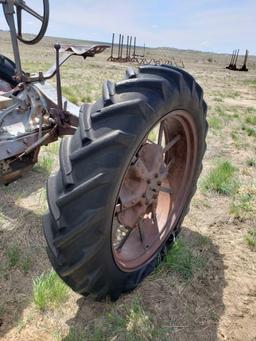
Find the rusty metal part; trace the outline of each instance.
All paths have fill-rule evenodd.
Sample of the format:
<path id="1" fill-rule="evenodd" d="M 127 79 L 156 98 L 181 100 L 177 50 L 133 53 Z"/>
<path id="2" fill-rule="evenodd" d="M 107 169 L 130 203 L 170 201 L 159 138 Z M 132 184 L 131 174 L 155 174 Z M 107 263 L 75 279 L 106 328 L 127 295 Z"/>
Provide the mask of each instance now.
<path id="1" fill-rule="evenodd" d="M 129 228 L 135 228 L 141 218 L 147 213 L 148 209 L 151 205 L 156 205 L 161 185 L 167 174 L 163 156 L 163 148 L 160 146 L 155 144 L 145 143 L 141 148 L 138 154 L 138 158 L 135 164 L 130 167 L 124 179 L 123 185 L 120 191 L 120 199 L 122 210 L 118 215 L 118 219 L 121 224 Z"/>
<path id="2" fill-rule="evenodd" d="M 246 48 L 246 50 L 244 58 L 243 64 L 239 69 L 237 66 L 237 62 L 239 54 L 239 49 L 235 50 L 233 50 L 233 52 L 231 56 L 231 59 L 229 65 L 225 68 L 235 71 L 243 71 L 248 72 L 247 63 L 249 52 Z"/>
<path id="3" fill-rule="evenodd" d="M 25 135 L 21 137 L 7 140 L 0 140 L 0 160 L 4 160 L 8 159 L 12 157 L 18 156 L 26 151 L 28 147 L 33 145 L 37 143 L 39 139 L 39 133 L 37 132 L 33 132 L 35 133 Z M 48 144 L 57 140 L 57 136 L 51 136 L 51 138 L 48 138 L 47 141 L 43 141 L 42 145 L 43 144 Z M 45 130 L 44 129 L 43 134 L 44 135 L 48 134 L 51 130 Z"/>
<path id="4" fill-rule="evenodd" d="M 230 64 L 225 68 L 235 71 L 237 70 L 237 66 L 236 65 L 239 54 L 239 48 L 238 50 L 234 50 L 231 57 Z"/>
<path id="5" fill-rule="evenodd" d="M 152 130 L 158 130 L 157 137 L 152 141 L 149 136 L 142 143 L 126 172 L 120 190 L 116 208 L 112 234 L 112 245 L 113 253 L 116 263 L 121 270 L 128 271 L 134 271 L 151 260 L 162 244 L 173 232 L 191 190 L 192 182 L 197 156 L 197 138 L 195 126 L 190 114 L 185 111 L 177 110 L 164 117 Z"/>
<path id="6" fill-rule="evenodd" d="M 244 61 L 242 67 L 237 70 L 239 71 L 243 71 L 247 72 L 248 71 L 247 64 L 249 52 L 250 51 L 246 49 L 245 55 L 244 57 Z"/>
<path id="7" fill-rule="evenodd" d="M 36 150 L 30 154 L 22 157 L 22 159 L 12 158 L 5 160 L 0 161 L 0 183 L 7 185 L 21 177 L 30 170 L 32 169 L 37 160 L 38 151 Z"/>

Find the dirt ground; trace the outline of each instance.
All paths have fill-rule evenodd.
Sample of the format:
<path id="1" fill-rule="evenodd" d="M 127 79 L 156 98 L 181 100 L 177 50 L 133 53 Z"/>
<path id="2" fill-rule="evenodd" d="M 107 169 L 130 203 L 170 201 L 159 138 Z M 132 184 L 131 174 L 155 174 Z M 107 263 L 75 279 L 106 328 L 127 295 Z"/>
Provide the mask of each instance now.
<path id="1" fill-rule="evenodd" d="M 21 179 L 6 187 L 0 185 L 0 340 L 12 341 L 21 340 L 158 340 L 227 340 L 256 341 L 256 249 L 246 242 L 246 237 L 256 226 L 254 199 L 247 203 L 246 210 L 243 205 L 240 214 L 234 214 L 230 208 L 233 202 L 240 200 L 241 195 L 225 196 L 214 192 L 202 190 L 201 182 L 218 159 L 229 160 L 236 168 L 236 177 L 242 193 L 249 193 L 256 184 L 256 163 L 247 161 L 256 159 L 256 132 L 249 135 L 245 120 L 247 113 L 256 116 L 256 57 L 249 59 L 249 72 L 236 72 L 224 69 L 231 57 L 224 55 L 209 54 L 198 52 L 170 50 L 162 50 L 147 50 L 148 54 L 161 57 L 179 56 L 184 60 L 186 70 L 192 74 L 203 88 L 205 93 L 205 99 L 209 106 L 208 115 L 211 119 L 207 141 L 208 147 L 204 162 L 204 169 L 200 178 L 198 190 L 193 200 L 190 212 L 183 223 L 182 238 L 189 247 L 204 260 L 204 266 L 195 270 L 191 279 L 185 281 L 172 271 L 159 270 L 150 276 L 132 293 L 124 295 L 117 301 L 113 303 L 109 301 L 95 302 L 90 296 L 85 298 L 70 291 L 68 298 L 58 309 L 49 310 L 42 313 L 37 310 L 32 299 L 33 280 L 41 274 L 51 269 L 45 250 L 45 243 L 42 231 L 42 215 L 47 209 L 45 185 L 49 172 L 58 169 L 58 143 L 42 150 L 40 164 Z M 102 81 L 107 78 L 114 81 L 122 78 L 125 69 L 128 65 L 114 64 L 105 60 L 109 54 L 105 53 L 93 59 L 83 62 L 75 58 L 63 68 L 64 86 L 67 93 L 71 87 L 72 95 L 79 104 L 87 95 L 87 100 L 93 101 L 100 95 Z M 38 68 L 48 67 L 54 58 L 50 40 L 46 40 L 37 47 L 22 50 L 24 68 L 34 71 Z M 139 330 L 132 338 L 123 335 L 114 323 L 120 318 L 127 322 L 126 329 Z M 0 38 L 0 53 L 12 55 L 6 34 L 1 33 Z M 140 325 L 136 318 L 131 318 L 135 305 L 140 307 L 140 315 L 144 318 Z M 13 266 L 10 262 L 10 252 L 14 247 L 19 257 Z"/>

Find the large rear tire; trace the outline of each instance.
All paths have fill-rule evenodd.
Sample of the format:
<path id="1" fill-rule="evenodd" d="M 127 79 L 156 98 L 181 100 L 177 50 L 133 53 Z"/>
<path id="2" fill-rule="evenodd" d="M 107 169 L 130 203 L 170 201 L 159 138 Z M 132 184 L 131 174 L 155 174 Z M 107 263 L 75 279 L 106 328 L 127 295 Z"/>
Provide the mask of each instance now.
<path id="1" fill-rule="evenodd" d="M 47 187 L 49 212 L 44 218 L 44 230 L 48 246 L 48 254 L 54 268 L 63 280 L 75 291 L 85 295 L 94 294 L 98 300 L 108 295 L 113 299 L 117 299 L 121 293 L 134 289 L 158 264 L 171 244 L 175 235 L 179 233 L 181 224 L 188 210 L 191 199 L 196 190 L 196 184 L 202 168 L 202 161 L 206 146 L 205 140 L 207 132 L 206 109 L 202 89 L 188 73 L 183 70 L 163 65 L 164 66 L 141 66 L 137 74 L 129 68 L 126 73 L 126 79 L 116 84 L 106 81 L 103 86 L 103 96 L 94 105 L 84 105 L 81 109 L 80 124 L 74 136 L 63 138 L 60 150 L 60 170 L 49 178 Z M 157 128 L 160 132 L 154 137 Z"/>

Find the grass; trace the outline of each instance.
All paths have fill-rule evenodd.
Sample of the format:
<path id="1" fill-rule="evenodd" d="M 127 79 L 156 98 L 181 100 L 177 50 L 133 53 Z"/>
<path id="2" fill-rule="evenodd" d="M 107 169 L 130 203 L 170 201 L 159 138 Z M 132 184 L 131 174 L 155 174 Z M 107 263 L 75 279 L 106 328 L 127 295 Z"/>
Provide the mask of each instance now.
<path id="1" fill-rule="evenodd" d="M 249 214 L 253 212 L 252 207 L 252 201 L 253 199 L 251 195 L 249 194 L 244 194 L 240 196 L 233 201 L 230 206 L 230 213 L 234 215 L 237 218 L 242 218 L 240 219 L 246 218 Z"/>
<path id="2" fill-rule="evenodd" d="M 254 115 L 248 115 L 245 117 L 245 121 L 247 124 L 256 125 L 256 114 Z"/>
<path id="3" fill-rule="evenodd" d="M 39 310 L 42 311 L 56 307 L 57 307 L 64 303 L 68 297 L 69 293 L 69 290 L 65 283 L 60 279 L 56 273 L 53 270 L 48 273 L 45 273 L 35 279 L 33 283 L 33 299 L 34 303 Z"/>
<path id="4" fill-rule="evenodd" d="M 247 159 L 246 164 L 248 165 L 246 166 L 252 167 L 256 167 L 256 158 L 251 158 Z"/>
<path id="5" fill-rule="evenodd" d="M 39 155 L 38 162 L 35 166 L 34 169 L 36 171 L 45 173 L 49 175 L 52 172 L 53 168 L 59 148 L 59 142 L 57 141 L 47 146 L 41 147 L 41 151 Z"/>
<path id="6" fill-rule="evenodd" d="M 253 250 L 256 250 L 256 228 L 254 228 L 249 231 L 245 237 L 245 241 L 248 246 Z"/>
<path id="7" fill-rule="evenodd" d="M 155 340 L 167 340 L 162 329 L 155 326 L 152 316 L 144 310 L 140 297 L 136 296 L 129 304 L 121 305 L 114 307 L 100 319 L 92 321 L 90 325 L 83 329 L 71 328 L 68 335 L 62 340 L 67 341 L 77 341 L 90 340 L 94 341 L 109 340 L 124 340 L 128 341 Z"/>
<path id="8" fill-rule="evenodd" d="M 256 129 L 245 125 L 242 125 L 242 130 L 246 132 L 248 136 L 252 137 L 256 137 Z"/>
<path id="9" fill-rule="evenodd" d="M 86 335 L 85 331 L 83 331 L 79 329 L 72 327 L 71 329 L 70 327 L 69 334 L 65 337 L 64 337 L 63 341 L 81 341 L 86 340 Z"/>
<path id="10" fill-rule="evenodd" d="M 18 265 L 20 260 L 20 252 L 19 248 L 15 245 L 11 245 L 7 250 L 7 256 L 8 264 L 10 267 L 14 267 Z"/>
<path id="11" fill-rule="evenodd" d="M 214 117 L 209 117 L 208 119 L 209 127 L 212 129 L 220 129 L 222 125 L 221 122 L 221 120 L 217 117 L 212 116 Z"/>
<path id="12" fill-rule="evenodd" d="M 215 110 L 218 115 L 223 116 L 225 115 L 225 109 L 221 106 L 216 106 Z"/>
<path id="13" fill-rule="evenodd" d="M 256 79 L 254 80 L 245 80 L 244 83 L 250 86 L 256 87 Z"/>
<path id="14" fill-rule="evenodd" d="M 227 160 L 222 160 L 224 161 L 219 161 L 215 167 L 210 170 L 210 171 L 203 180 L 202 182 L 202 186 L 204 190 L 212 191 L 225 195 L 231 195 L 231 194 L 236 192 L 239 186 L 239 185 L 235 177 L 236 168 Z"/>
<path id="15" fill-rule="evenodd" d="M 234 99 L 238 97 L 240 97 L 240 93 L 237 91 L 233 91 L 228 93 L 227 92 L 226 97 Z"/>
<path id="16" fill-rule="evenodd" d="M 110 339 L 114 340 L 118 335 L 123 335 L 123 339 L 129 341 L 151 340 L 162 339 L 164 337 L 161 329 L 154 325 L 153 320 L 150 314 L 145 311 L 139 298 L 135 296 L 131 303 L 125 308 L 121 315 L 117 310 L 113 313 L 108 314 L 106 321 L 112 330 L 111 335 L 112 333 L 113 338 Z M 104 337 L 98 340 L 106 339 Z"/>
<path id="17" fill-rule="evenodd" d="M 32 260 L 30 256 L 26 255 L 23 259 L 21 263 L 21 267 L 24 273 L 24 274 L 28 274 L 31 266 Z"/>
<path id="18" fill-rule="evenodd" d="M 163 269 L 168 271 L 169 270 L 177 274 L 184 280 L 189 280 L 193 275 L 196 270 L 204 266 L 204 260 L 201 256 L 195 256 L 191 250 L 184 242 L 180 237 L 175 242 L 173 246 L 167 253 L 162 263 L 159 268 L 161 270 Z M 206 243 L 203 239 L 202 244 Z"/>

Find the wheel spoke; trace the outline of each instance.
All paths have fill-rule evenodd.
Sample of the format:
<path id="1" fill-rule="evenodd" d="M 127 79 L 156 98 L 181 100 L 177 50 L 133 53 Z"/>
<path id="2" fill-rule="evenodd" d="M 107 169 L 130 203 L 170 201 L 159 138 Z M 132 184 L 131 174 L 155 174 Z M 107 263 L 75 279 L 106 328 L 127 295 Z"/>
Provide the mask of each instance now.
<path id="1" fill-rule="evenodd" d="M 141 243 L 142 241 L 142 243 L 144 247 L 143 240 L 144 242 L 142 227 L 141 229 L 141 225 L 139 222 L 138 227 L 139 232 Z"/>
<path id="2" fill-rule="evenodd" d="M 158 140 L 157 144 L 161 146 L 162 144 L 163 135 L 164 129 L 164 124 L 162 121 L 160 124 L 158 135 Z"/>
<path id="3" fill-rule="evenodd" d="M 42 22 L 43 22 L 43 17 L 36 12 L 25 4 L 25 2 L 20 2 L 18 6 L 24 10 L 28 13 L 30 14 Z"/>
<path id="4" fill-rule="evenodd" d="M 17 26 L 18 32 L 17 32 L 19 37 L 22 37 L 22 19 L 21 8 L 19 7 L 17 7 Z"/>
<path id="5" fill-rule="evenodd" d="M 121 204 L 117 204 L 115 207 L 115 211 L 114 214 L 120 213 L 121 211 Z"/>
<path id="6" fill-rule="evenodd" d="M 129 237 L 132 231 L 132 229 L 129 229 L 125 236 L 123 238 L 120 242 L 117 248 L 115 249 L 118 251 L 122 250 L 120 249 L 122 248 Z"/>
<path id="7" fill-rule="evenodd" d="M 172 188 L 164 187 L 161 186 L 159 190 L 161 192 L 168 193 L 169 194 L 173 194 L 173 191 L 170 189 Z"/>
<path id="8" fill-rule="evenodd" d="M 163 150 L 163 153 L 165 153 L 169 151 L 180 139 L 180 135 L 177 135 L 176 137 L 167 144 Z"/>

